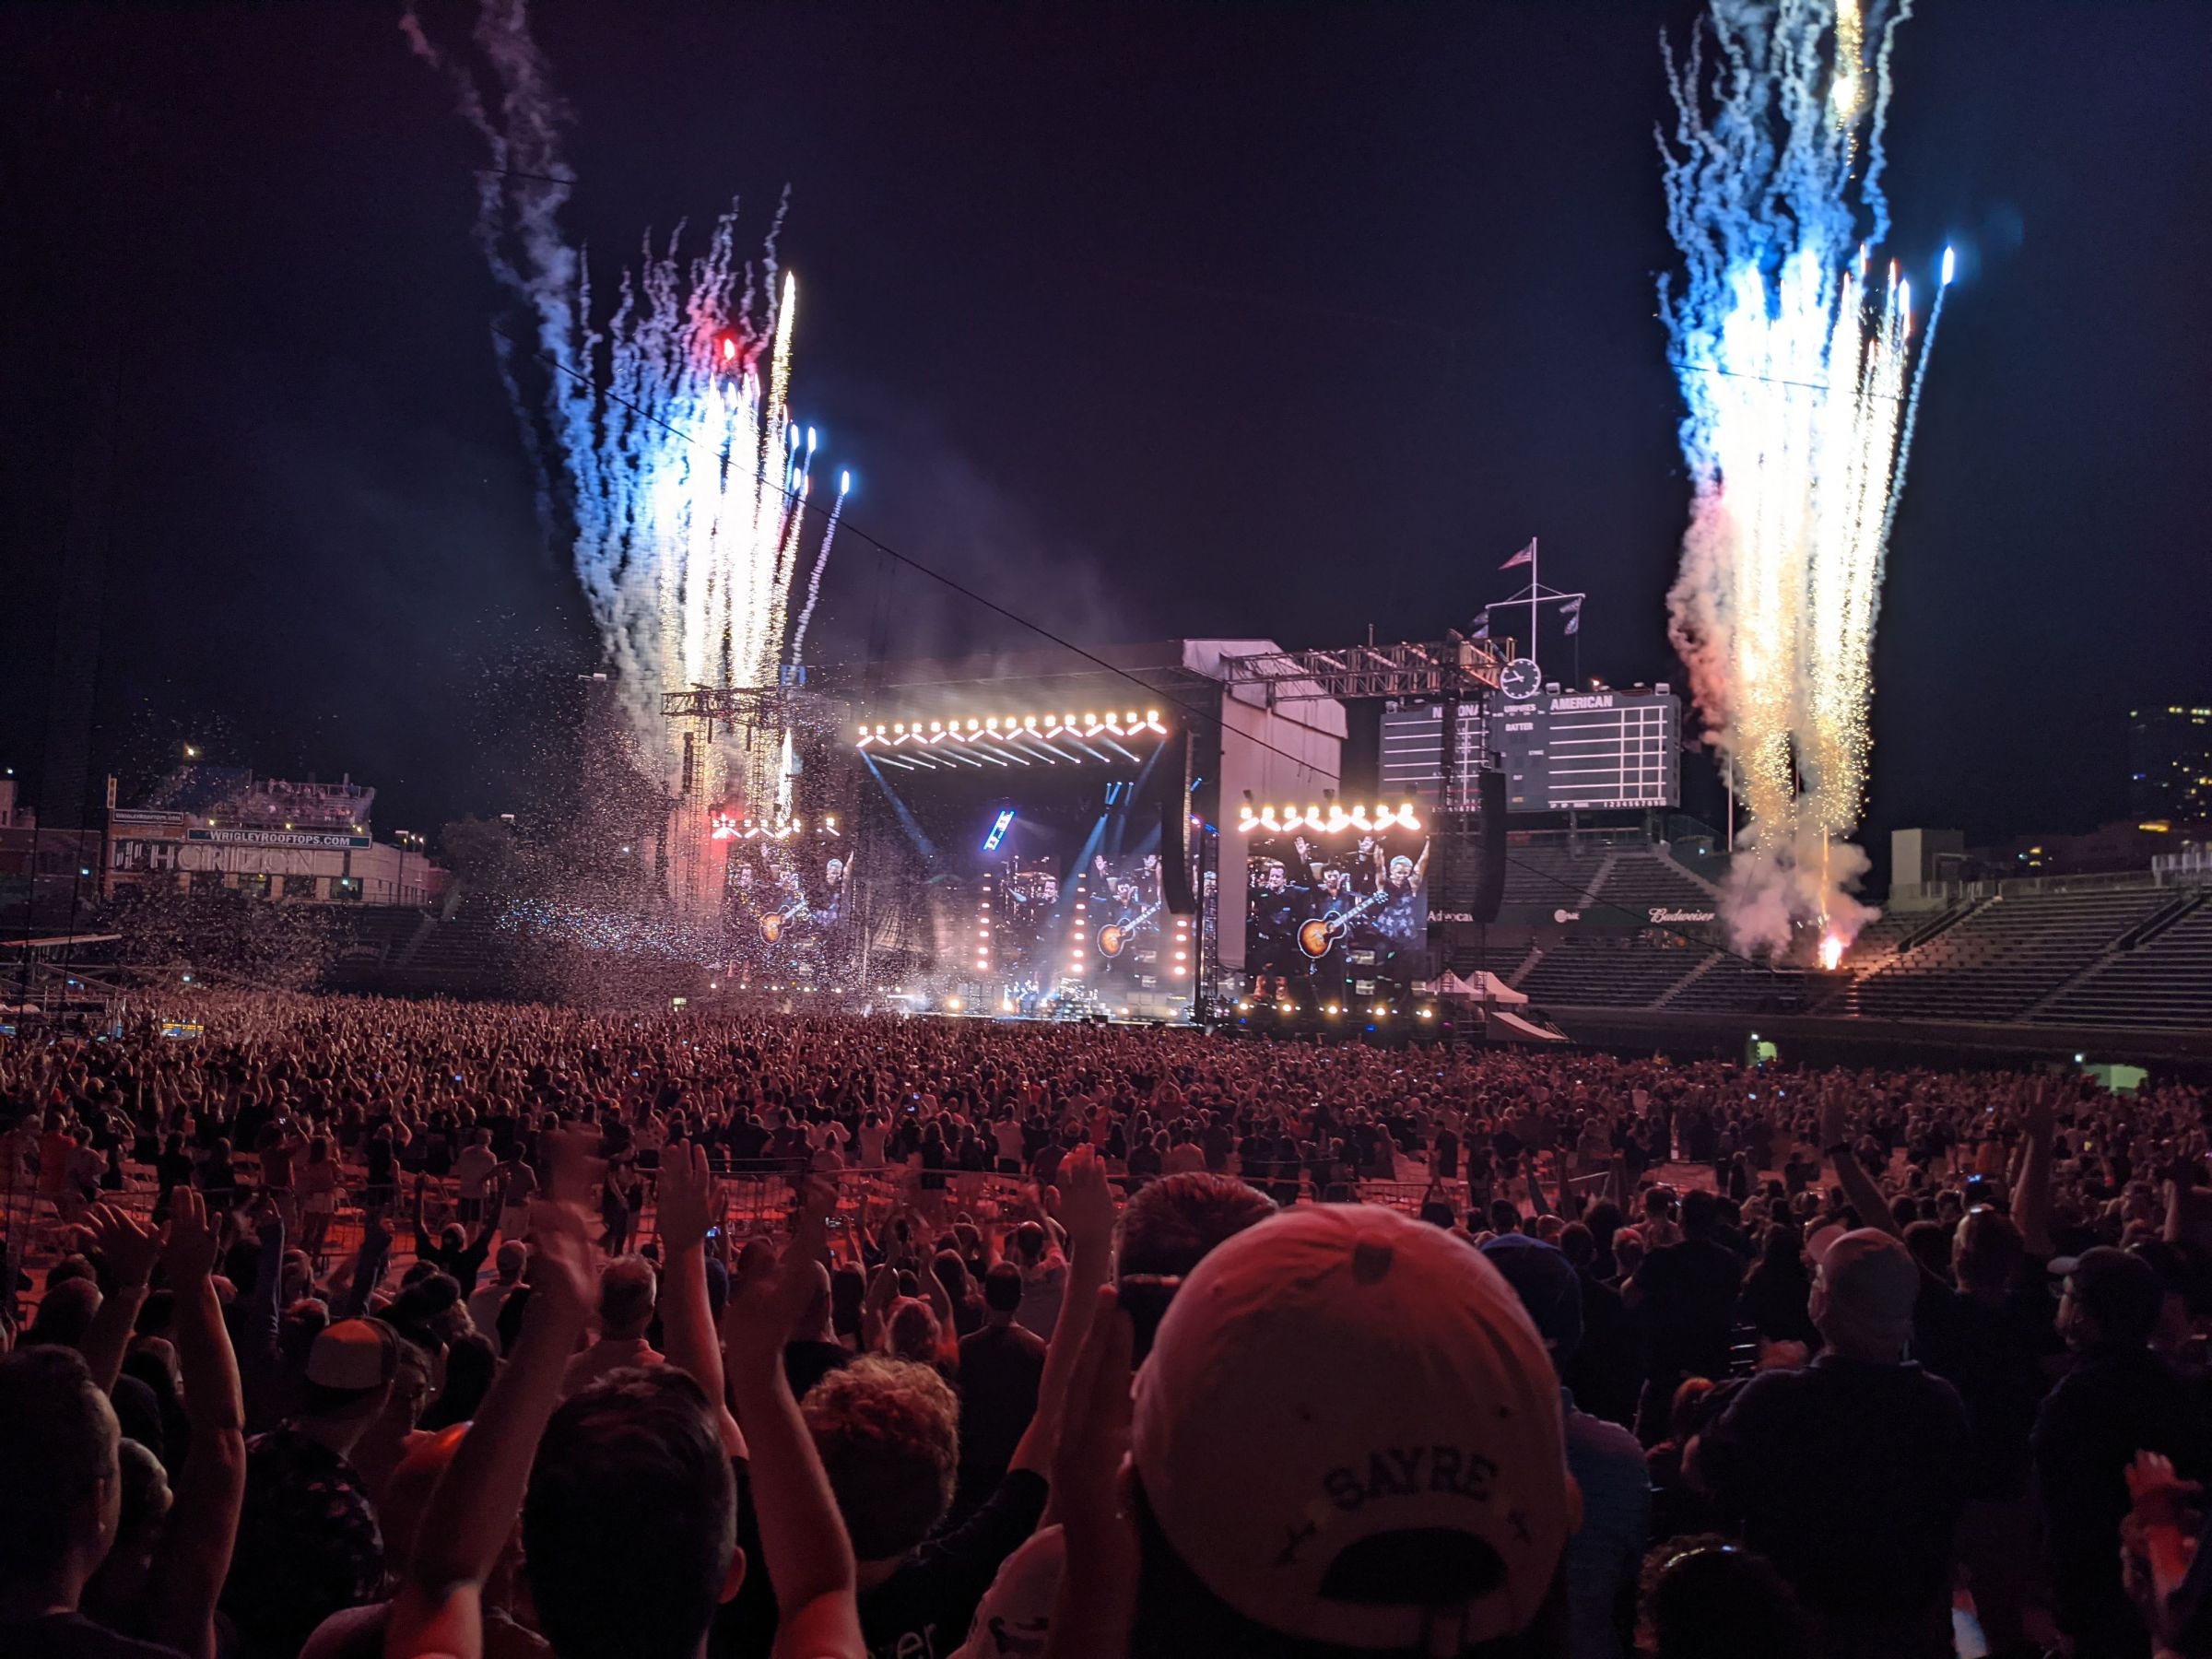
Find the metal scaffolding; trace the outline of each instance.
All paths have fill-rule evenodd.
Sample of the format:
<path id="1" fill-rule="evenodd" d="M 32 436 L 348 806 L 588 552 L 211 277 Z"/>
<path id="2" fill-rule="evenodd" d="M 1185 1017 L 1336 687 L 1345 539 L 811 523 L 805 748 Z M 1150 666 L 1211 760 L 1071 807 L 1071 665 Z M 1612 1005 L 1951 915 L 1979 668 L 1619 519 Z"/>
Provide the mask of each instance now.
<path id="1" fill-rule="evenodd" d="M 1451 631 L 1441 642 L 1371 643 L 1329 650 L 1281 651 L 1221 659 L 1220 677 L 1224 684 L 1265 686 L 1269 703 L 1342 698 L 1467 699 L 1499 688 L 1501 673 L 1512 657 L 1512 641 L 1475 640 Z"/>

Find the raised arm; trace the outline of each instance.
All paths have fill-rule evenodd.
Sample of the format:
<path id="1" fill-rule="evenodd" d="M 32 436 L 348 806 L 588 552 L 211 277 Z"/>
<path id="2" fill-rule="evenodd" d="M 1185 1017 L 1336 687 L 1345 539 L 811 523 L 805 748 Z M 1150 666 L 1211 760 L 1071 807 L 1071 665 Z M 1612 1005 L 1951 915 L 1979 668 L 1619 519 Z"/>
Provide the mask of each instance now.
<path id="1" fill-rule="evenodd" d="M 1064 1159 L 1057 1177 L 1060 1204 L 1072 1253 L 1060 1312 L 1050 1339 L 1039 1384 L 1038 1407 L 1009 1461 L 1008 1467 L 1045 1474 L 1052 1466 L 1067 1411 L 1070 1381 L 1099 1308 L 1099 1293 L 1111 1276 L 1114 1207 L 1103 1162 L 1090 1147 L 1078 1147 Z"/>
<path id="2" fill-rule="evenodd" d="M 707 1394 L 725 1451 L 736 1458 L 747 1455 L 744 1440 L 728 1408 L 720 1344 L 712 1315 L 706 1278 L 704 1244 L 707 1232 L 721 1209 L 722 1192 L 711 1174 L 704 1147 L 695 1141 L 669 1148 L 659 1173 L 658 1224 L 665 1272 L 661 1309 L 666 1359 L 692 1375 Z"/>
<path id="3" fill-rule="evenodd" d="M 107 1269 L 110 1285 L 78 1345 L 95 1383 L 104 1393 L 114 1389 L 160 1245 L 158 1231 L 114 1206 L 98 1205 L 88 1218 L 91 1240 Z"/>
<path id="4" fill-rule="evenodd" d="M 1860 1224 L 1901 1238 L 1901 1231 L 1879 1186 L 1861 1164 L 1848 1139 L 1848 1103 L 1832 1088 L 1822 1090 L 1820 1121 L 1823 1147 L 1833 1166 L 1839 1186 L 1860 1217 Z"/>
<path id="5" fill-rule="evenodd" d="M 519 1337 L 439 1481 L 418 1527 L 417 1545 L 393 1601 L 384 1650 L 387 1658 L 480 1659 L 483 1648 L 481 1591 L 514 1526 L 539 1439 L 559 1399 L 563 1371 L 586 1323 L 595 1279 L 585 1210 L 580 1204 L 547 1202 L 534 1211 L 532 1293 Z"/>
<path id="6" fill-rule="evenodd" d="M 342 1294 L 332 1305 L 331 1321 L 362 1316 L 368 1310 L 370 1299 L 382 1277 L 383 1265 L 393 1241 L 389 1230 L 379 1219 L 366 1219 L 361 1242 L 351 1263 L 351 1270 Z"/>
<path id="7" fill-rule="evenodd" d="M 855 1600 L 856 1567 L 851 1544 L 823 1468 L 784 1371 L 782 1355 L 816 1292 L 816 1265 L 825 1251 L 826 1214 L 836 1199 L 829 1182 L 812 1182 L 802 1197 L 794 1237 L 774 1272 L 734 1286 L 724 1317 L 724 1367 L 750 1453 L 749 1474 L 769 1580 L 780 1611 L 772 1652 L 775 1659 L 865 1659 Z"/>
<path id="8" fill-rule="evenodd" d="M 2040 1079 L 2030 1085 L 2024 1121 L 2025 1147 L 2023 1164 L 2012 1196 L 2012 1218 L 2030 1254 L 2048 1256 L 2054 1250 L 2049 1230 L 2055 1115 L 2049 1082 Z"/>
<path id="9" fill-rule="evenodd" d="M 254 1287 L 239 1325 L 257 1363 L 272 1360 L 278 1351 L 283 1265 L 286 1243 L 286 1227 L 282 1212 L 272 1203 L 256 1229 L 259 1246 Z"/>
<path id="10" fill-rule="evenodd" d="M 1127 1653 L 1135 1604 L 1139 1548 L 1135 1528 L 1122 1503 L 1121 1470 L 1130 1434 L 1133 1331 L 1130 1321 L 1109 1291 L 1093 1293 L 1091 1300 L 1107 1304 L 1104 1317 L 1086 1322 L 1090 1327 L 1070 1382 L 1069 1426 L 1052 1469 L 1053 1505 L 1065 1529 L 1066 1566 L 1057 1590 L 1042 1659 L 1119 1659 Z"/>
<path id="11" fill-rule="evenodd" d="M 239 1368 L 210 1277 L 218 1248 L 201 1194 L 180 1187 L 175 1196 L 163 1265 L 175 1300 L 175 1337 L 190 1435 L 189 1450 L 153 1568 L 147 1601 L 151 1634 L 194 1659 L 212 1659 L 217 1648 L 214 1620 L 217 1600 L 230 1564 L 241 1513 L 246 1474 L 243 1398 Z"/>

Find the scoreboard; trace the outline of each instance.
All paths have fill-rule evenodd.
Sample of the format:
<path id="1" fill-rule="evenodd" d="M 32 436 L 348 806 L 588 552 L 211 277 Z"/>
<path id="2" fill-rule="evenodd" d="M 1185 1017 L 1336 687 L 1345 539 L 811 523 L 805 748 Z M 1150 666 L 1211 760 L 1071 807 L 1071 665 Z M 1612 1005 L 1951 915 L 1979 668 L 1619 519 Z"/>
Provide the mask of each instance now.
<path id="1" fill-rule="evenodd" d="M 1457 810 L 1472 809 L 1475 775 L 1493 759 L 1505 774 L 1508 809 L 1514 812 L 1674 808 L 1680 796 L 1680 700 L 1669 689 L 1549 691 L 1532 699 L 1507 700 L 1493 695 L 1487 707 L 1462 704 L 1456 743 Z M 1445 771 L 1444 706 L 1432 704 L 1389 710 L 1382 718 L 1381 780 L 1384 794 L 1413 795 L 1435 806 Z"/>

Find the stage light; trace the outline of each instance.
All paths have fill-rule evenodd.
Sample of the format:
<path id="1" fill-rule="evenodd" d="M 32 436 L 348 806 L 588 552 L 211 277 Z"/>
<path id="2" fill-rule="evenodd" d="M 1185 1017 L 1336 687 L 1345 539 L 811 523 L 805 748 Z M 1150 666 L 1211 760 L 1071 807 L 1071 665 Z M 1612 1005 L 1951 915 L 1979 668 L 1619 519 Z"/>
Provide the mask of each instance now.
<path id="1" fill-rule="evenodd" d="M 1237 1011 L 1247 1014 L 1251 1009 L 1251 1004 L 1247 1001 L 1239 1001 L 1236 1006 Z"/>
<path id="2" fill-rule="evenodd" d="M 1386 1005 L 1379 1004 L 1374 1006 L 1372 1012 L 1378 1018 L 1387 1018 L 1388 1009 Z"/>
<path id="3" fill-rule="evenodd" d="M 1427 1007 L 1422 1007 L 1418 1012 L 1419 1018 L 1430 1018 L 1433 1017 L 1433 1009 Z"/>
<path id="4" fill-rule="evenodd" d="M 961 999 L 957 996 L 948 996 L 946 1000 L 945 1006 L 948 1010 L 956 1012 L 961 1008 L 962 1005 Z"/>

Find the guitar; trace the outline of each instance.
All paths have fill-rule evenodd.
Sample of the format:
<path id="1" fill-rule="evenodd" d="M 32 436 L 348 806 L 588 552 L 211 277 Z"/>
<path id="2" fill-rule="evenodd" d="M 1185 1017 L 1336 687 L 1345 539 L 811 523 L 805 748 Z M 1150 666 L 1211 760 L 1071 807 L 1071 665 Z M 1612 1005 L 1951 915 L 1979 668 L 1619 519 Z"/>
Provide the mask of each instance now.
<path id="1" fill-rule="evenodd" d="M 1161 909 L 1161 903 L 1156 902 L 1124 923 L 1109 924 L 1099 931 L 1096 942 L 1100 952 L 1110 959 L 1117 958 L 1128 945 L 1135 933 Z"/>
<path id="2" fill-rule="evenodd" d="M 1388 887 L 1379 887 L 1376 891 L 1341 913 L 1333 916 L 1311 919 L 1300 924 L 1296 936 L 1300 951 L 1310 959 L 1317 960 L 1324 958 L 1356 918 L 1394 896 Z"/>
<path id="3" fill-rule="evenodd" d="M 782 912 L 766 914 L 761 917 L 759 924 L 763 942 L 772 945 L 779 941 L 785 924 L 808 908 L 803 898 Z"/>

